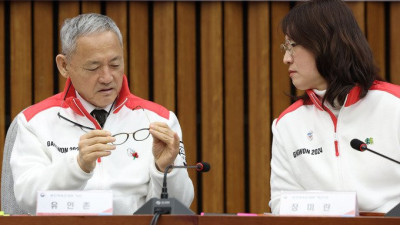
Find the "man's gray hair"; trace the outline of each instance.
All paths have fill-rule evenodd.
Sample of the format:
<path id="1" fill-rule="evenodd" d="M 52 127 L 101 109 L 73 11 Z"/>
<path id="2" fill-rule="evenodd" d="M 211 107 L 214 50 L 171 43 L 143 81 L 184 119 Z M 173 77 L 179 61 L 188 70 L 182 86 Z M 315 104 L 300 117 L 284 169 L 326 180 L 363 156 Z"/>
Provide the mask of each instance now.
<path id="1" fill-rule="evenodd" d="M 113 20 L 107 16 L 99 14 L 93 13 L 88 14 L 82 14 L 70 19 L 66 19 L 60 31 L 60 36 L 62 49 L 62 53 L 68 57 L 75 51 L 76 45 L 76 40 L 80 37 L 87 35 L 108 31 L 112 31 L 118 36 L 121 46 L 123 46 L 122 34 L 117 26 Z"/>

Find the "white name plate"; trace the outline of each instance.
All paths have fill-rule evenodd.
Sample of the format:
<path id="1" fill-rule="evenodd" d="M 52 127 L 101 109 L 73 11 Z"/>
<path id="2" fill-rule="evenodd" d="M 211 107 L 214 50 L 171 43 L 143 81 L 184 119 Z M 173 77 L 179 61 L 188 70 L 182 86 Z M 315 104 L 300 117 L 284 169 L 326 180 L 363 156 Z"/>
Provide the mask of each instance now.
<path id="1" fill-rule="evenodd" d="M 39 191 L 37 197 L 37 204 L 36 215 L 113 215 L 113 195 L 111 190 L 94 190 L 92 191 Z"/>
<path id="2" fill-rule="evenodd" d="M 280 215 L 312 216 L 344 216 L 353 217 L 358 215 L 358 210 L 356 194 L 355 192 L 333 192 L 311 191 L 305 191 L 303 192 L 282 192 L 280 203 Z"/>

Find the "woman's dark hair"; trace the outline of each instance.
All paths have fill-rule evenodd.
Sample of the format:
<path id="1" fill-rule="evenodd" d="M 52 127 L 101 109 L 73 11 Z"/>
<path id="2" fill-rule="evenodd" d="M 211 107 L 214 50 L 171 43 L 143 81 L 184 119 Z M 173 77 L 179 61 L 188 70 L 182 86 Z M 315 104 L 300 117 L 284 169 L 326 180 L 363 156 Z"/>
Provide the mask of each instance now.
<path id="1" fill-rule="evenodd" d="M 339 104 L 343 105 L 347 94 L 357 84 L 361 89 L 360 98 L 364 98 L 375 79 L 381 80 L 378 74 L 378 68 L 375 64 L 372 52 L 364 35 L 359 27 L 351 10 L 345 3 L 340 0 L 312 0 L 298 5 L 291 10 L 283 19 L 281 24 L 282 32 L 295 42 L 312 52 L 315 56 L 317 68 L 322 77 L 327 81 L 327 91 L 322 101 L 328 101 L 333 107 L 336 98 Z M 309 97 L 305 94 L 299 98 L 307 99 Z"/>

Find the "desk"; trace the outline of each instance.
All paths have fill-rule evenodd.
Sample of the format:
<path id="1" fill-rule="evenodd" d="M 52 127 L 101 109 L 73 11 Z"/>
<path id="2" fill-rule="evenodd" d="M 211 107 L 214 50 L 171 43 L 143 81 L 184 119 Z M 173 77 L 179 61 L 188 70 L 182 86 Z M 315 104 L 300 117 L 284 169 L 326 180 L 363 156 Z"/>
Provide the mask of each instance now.
<path id="1" fill-rule="evenodd" d="M 136 215 L 134 216 L 8 216 L 0 217 L 0 224 L 3 225 L 149 225 L 151 220 L 153 216 L 151 215 L 141 216 Z M 190 216 L 162 215 L 159 219 L 157 225 L 197 225 L 198 220 L 198 216 Z"/>
<path id="2" fill-rule="evenodd" d="M 323 224 L 324 225 L 400 225 L 400 218 L 389 218 L 374 216 L 349 218 L 351 217 L 294 217 L 272 216 L 214 216 L 196 216 L 162 215 L 159 220 L 157 225 L 245 225 L 317 225 Z M 0 217 L 0 224 L 9 225 L 114 225 L 149 225 L 152 218 L 152 215 L 136 215 L 134 216 L 12 216 Z"/>
<path id="3" fill-rule="evenodd" d="M 267 216 L 255 216 L 251 217 L 233 216 L 199 216 L 198 221 L 198 225 L 323 225 L 389 225 L 400 225 L 400 218 L 371 217 L 352 217 L 354 218 L 346 217 L 301 217 Z"/>

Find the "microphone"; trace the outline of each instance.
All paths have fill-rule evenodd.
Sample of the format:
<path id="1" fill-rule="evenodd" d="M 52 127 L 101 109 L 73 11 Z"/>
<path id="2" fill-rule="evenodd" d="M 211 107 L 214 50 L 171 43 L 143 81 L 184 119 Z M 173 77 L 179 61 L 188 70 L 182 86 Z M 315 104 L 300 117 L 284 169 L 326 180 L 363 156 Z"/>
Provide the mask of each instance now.
<path id="1" fill-rule="evenodd" d="M 169 170 L 174 168 L 178 169 L 183 168 L 188 169 L 193 168 L 200 172 L 208 172 L 211 168 L 210 164 L 206 162 L 200 162 L 195 165 L 184 166 L 180 166 L 170 165 L 165 168 L 164 175 L 162 191 L 160 199 L 156 198 L 152 198 L 133 214 L 153 214 L 157 215 L 164 214 L 170 214 L 191 215 L 196 214 L 176 199 L 174 198 L 168 198 L 167 183 L 167 175 Z"/>
<path id="2" fill-rule="evenodd" d="M 369 149 L 365 143 L 357 139 L 352 139 L 354 140 L 351 140 L 350 144 L 353 149 L 363 152 L 366 150 L 371 152 L 382 157 L 394 162 L 400 164 L 400 162 L 393 159 L 389 157 L 379 153 L 373 150 Z"/>
<path id="3" fill-rule="evenodd" d="M 363 152 L 366 150 L 367 150 L 382 157 L 394 162 L 398 164 L 400 164 L 400 162 L 393 159 L 384 155 L 369 149 L 365 143 L 357 139 L 352 139 L 354 140 L 351 140 L 350 144 L 353 149 Z M 395 207 L 388 211 L 385 215 L 385 217 L 400 217 L 400 203 L 395 206 Z"/>
<path id="4" fill-rule="evenodd" d="M 198 171 L 196 172 L 207 172 L 209 171 L 211 167 L 209 163 L 205 162 L 200 162 L 195 165 L 189 166 L 177 166 L 171 165 L 167 166 L 164 172 L 163 186 L 162 188 L 161 199 L 166 199 L 168 198 L 167 185 L 167 175 L 169 170 L 173 168 L 186 168 L 186 169 L 190 168 L 194 168 Z"/>
<path id="5" fill-rule="evenodd" d="M 165 170 L 166 173 L 169 169 L 176 168 L 186 168 L 186 169 L 190 168 L 194 168 L 199 172 L 208 172 L 211 168 L 210 164 L 206 162 L 198 162 L 196 165 L 182 166 L 169 165 Z"/>

